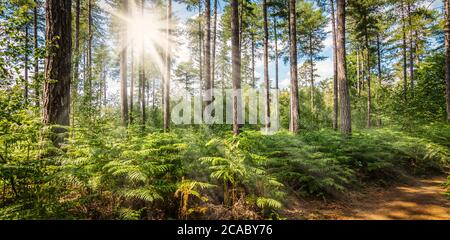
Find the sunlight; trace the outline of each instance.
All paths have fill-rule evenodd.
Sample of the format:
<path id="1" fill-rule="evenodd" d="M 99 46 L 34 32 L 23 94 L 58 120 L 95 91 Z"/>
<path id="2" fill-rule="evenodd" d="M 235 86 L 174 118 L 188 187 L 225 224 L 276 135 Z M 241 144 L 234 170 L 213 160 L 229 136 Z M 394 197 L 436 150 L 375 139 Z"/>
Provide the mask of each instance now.
<path id="1" fill-rule="evenodd" d="M 142 61 L 143 54 L 149 57 L 154 65 L 163 73 L 165 69 L 165 62 L 163 53 L 165 54 L 166 49 L 169 42 L 167 36 L 167 19 L 165 9 L 153 8 L 146 6 L 143 10 L 142 6 L 134 1 L 130 1 L 129 6 L 128 15 L 125 15 L 119 11 L 107 5 L 101 5 L 101 8 L 118 18 L 121 23 L 126 22 L 127 28 L 126 48 L 134 53 L 137 61 Z"/>

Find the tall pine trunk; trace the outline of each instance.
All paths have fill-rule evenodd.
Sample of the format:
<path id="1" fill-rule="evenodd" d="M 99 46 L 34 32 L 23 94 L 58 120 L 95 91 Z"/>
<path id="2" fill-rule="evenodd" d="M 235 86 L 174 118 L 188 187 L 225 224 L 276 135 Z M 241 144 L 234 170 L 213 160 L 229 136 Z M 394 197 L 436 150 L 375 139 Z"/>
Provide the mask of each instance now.
<path id="1" fill-rule="evenodd" d="M 120 83 L 121 89 L 120 87 L 121 103 L 121 117 L 123 126 L 128 126 L 128 110 L 127 87 L 127 25 L 125 21 L 122 21 L 121 37 L 120 42 L 121 42 L 120 61 Z M 128 15 L 128 0 L 121 0 L 121 10 L 124 16 Z"/>
<path id="2" fill-rule="evenodd" d="M 298 90 L 297 67 L 297 56 L 296 25 L 296 0 L 289 0 L 289 37 L 290 43 L 289 41 L 290 63 L 290 87 L 291 91 L 290 100 L 290 121 L 289 130 L 294 133 L 298 133 L 299 109 Z"/>
<path id="3" fill-rule="evenodd" d="M 333 48 L 333 121 L 332 125 L 334 130 L 338 130 L 338 92 L 337 71 L 337 64 L 336 57 L 337 53 L 336 42 L 336 28 L 335 11 L 334 0 L 329 0 L 330 9 L 331 21 L 332 30 L 332 34 L 333 42 L 332 40 Z"/>
<path id="4" fill-rule="evenodd" d="M 166 72 L 164 84 L 164 111 L 163 124 L 164 130 L 165 132 L 169 131 L 170 125 L 170 87 L 171 59 L 171 46 L 170 41 L 171 35 L 171 31 L 170 26 L 171 28 L 172 6 L 172 0 L 168 0 L 167 13 L 167 38 L 166 61 Z"/>
<path id="5" fill-rule="evenodd" d="M 140 93 L 139 95 L 140 97 L 139 102 L 140 100 L 141 118 L 141 124 L 143 129 L 145 128 L 146 118 L 145 96 L 145 89 L 146 85 L 145 82 L 146 82 L 145 75 L 145 53 L 144 55 L 145 50 L 144 46 L 144 42 L 141 42 L 141 47 L 142 51 L 141 54 L 140 71 L 139 80 L 140 84 L 139 89 Z M 141 12 L 143 18 L 144 12 L 145 2 L 146 1 L 142 0 L 141 5 Z"/>
<path id="6" fill-rule="evenodd" d="M 39 80 L 39 58 L 37 53 L 38 47 L 39 49 L 38 40 L 38 2 L 39 1 L 35 0 L 35 5 L 33 10 L 34 14 L 34 65 L 34 81 L 33 86 L 34 84 L 35 98 L 35 106 L 38 107 L 40 106 L 40 89 L 41 91 Z"/>
<path id="7" fill-rule="evenodd" d="M 234 92 L 233 95 L 233 102 L 232 100 L 233 105 L 232 110 L 233 108 L 233 131 L 234 135 L 238 135 L 240 131 L 238 111 L 240 110 L 241 98 L 240 94 L 237 93 L 241 88 L 241 63 L 240 48 L 239 25 L 239 17 L 238 0 L 231 0 L 231 36 L 232 58 L 232 87 Z"/>
<path id="8" fill-rule="evenodd" d="M 367 53 L 367 62 L 366 66 L 367 76 L 367 127 L 370 128 L 371 126 L 372 103 L 371 81 L 371 66 L 370 62 L 371 56 L 369 42 L 367 28 L 366 26 L 365 33 L 365 46 Z"/>
<path id="9" fill-rule="evenodd" d="M 71 23 L 71 0 L 64 1 L 56 0 L 46 0 L 46 42 L 51 43 L 46 46 L 49 53 L 45 60 L 45 80 L 43 94 L 43 122 L 46 124 L 55 124 L 69 126 L 70 99 L 71 65 L 71 55 L 72 45 L 71 32 L 72 28 Z"/>
<path id="10" fill-rule="evenodd" d="M 28 64 L 29 60 L 28 52 L 29 48 L 28 46 L 29 42 L 29 23 L 26 23 L 25 28 L 25 45 L 24 64 L 24 95 L 25 101 L 28 101 L 29 89 L 28 68 L 29 68 Z"/>
<path id="11" fill-rule="evenodd" d="M 204 63 L 205 69 L 205 79 L 206 97 L 207 101 L 206 104 L 211 104 L 213 95 L 212 91 L 211 72 L 211 0 L 205 0 L 205 18 L 206 22 L 205 29 L 206 27 L 205 36 L 205 65 Z"/>
<path id="12" fill-rule="evenodd" d="M 80 4 L 81 0 L 76 0 L 76 4 L 75 9 L 76 13 L 75 20 L 75 36 L 74 61 L 74 65 L 72 81 L 71 85 L 72 89 L 71 93 L 72 95 L 72 125 L 75 125 L 75 101 L 77 98 L 78 91 L 79 75 L 80 50 L 80 14 L 81 8 Z"/>
<path id="13" fill-rule="evenodd" d="M 212 48 L 211 65 L 211 83 L 213 88 L 214 88 L 215 76 L 215 69 L 216 51 L 217 33 L 217 16 L 218 0 L 214 0 L 214 15 L 213 34 Z"/>
<path id="14" fill-rule="evenodd" d="M 377 34 L 377 73 L 378 87 L 376 96 L 378 105 L 378 113 L 377 126 L 380 127 L 382 123 L 381 116 L 381 112 L 380 114 L 381 108 L 380 109 L 381 104 L 381 99 L 380 94 L 381 96 L 382 83 L 382 79 L 381 60 L 381 49 L 380 44 L 381 46 L 380 36 L 381 35 Z"/>
<path id="15" fill-rule="evenodd" d="M 446 90 L 446 101 L 447 117 L 447 121 L 450 122 L 450 0 L 444 0 L 445 18 L 445 55 L 446 63 L 445 68 Z"/>
<path id="16" fill-rule="evenodd" d="M 314 101 L 314 62 L 312 48 L 313 48 L 312 41 L 312 33 L 310 33 L 309 38 L 309 54 L 310 60 L 309 58 L 310 64 L 310 85 L 311 83 L 310 90 L 310 101 L 311 111 L 314 117 L 315 112 Z"/>
<path id="17" fill-rule="evenodd" d="M 134 50 L 131 46 L 130 51 L 130 74 L 130 79 L 129 102 L 130 102 L 129 107 L 129 123 L 132 124 L 134 119 L 133 118 L 133 111 L 134 105 L 133 107 L 134 101 Z"/>
<path id="18" fill-rule="evenodd" d="M 87 69 L 88 73 L 87 78 L 87 89 L 86 96 L 89 108 L 93 107 L 92 106 L 92 55 L 92 46 L 93 34 L 92 27 L 93 23 L 92 14 L 92 0 L 89 0 L 88 5 L 88 49 L 87 62 L 88 66 Z"/>
<path id="19" fill-rule="evenodd" d="M 278 44 L 277 25 L 277 20 L 275 15 L 273 18 L 273 21 L 274 37 L 275 49 L 275 74 L 275 89 L 276 97 L 275 95 L 276 103 L 278 104 L 275 105 L 274 114 L 276 118 L 275 121 L 276 124 L 279 125 L 279 105 L 278 101 L 279 95 L 278 96 L 279 85 L 279 81 L 278 62 Z"/>
<path id="20" fill-rule="evenodd" d="M 409 36 L 409 71 L 410 81 L 411 95 L 414 96 L 414 46 L 412 26 L 411 6 L 411 4 L 408 0 L 407 5 L 408 16 Z"/>
<path id="21" fill-rule="evenodd" d="M 345 5 L 345 0 L 337 0 L 337 54 L 338 78 L 339 88 L 340 110 L 341 124 L 340 128 L 342 133 L 347 135 L 351 135 L 352 131 L 351 122 L 351 116 L 350 101 L 348 85 L 347 77 L 346 60 L 345 34 L 345 22 L 346 14 Z"/>
<path id="22" fill-rule="evenodd" d="M 263 17 L 264 39 L 264 44 L 263 42 L 264 48 L 264 78 L 265 96 L 264 94 L 265 100 L 265 125 L 267 132 L 269 129 L 271 124 L 270 123 L 270 85 L 268 68 L 269 66 L 268 61 L 269 57 L 268 52 L 268 47 L 269 35 L 268 28 L 267 9 L 267 5 L 266 1 L 268 0 L 263 0 Z"/>
<path id="23" fill-rule="evenodd" d="M 408 82 L 407 75 L 407 58 L 406 30 L 404 2 L 405 1 L 401 0 L 401 11 L 402 31 L 402 42 L 403 66 L 403 82 L 404 100 L 407 101 L 407 80 Z"/>

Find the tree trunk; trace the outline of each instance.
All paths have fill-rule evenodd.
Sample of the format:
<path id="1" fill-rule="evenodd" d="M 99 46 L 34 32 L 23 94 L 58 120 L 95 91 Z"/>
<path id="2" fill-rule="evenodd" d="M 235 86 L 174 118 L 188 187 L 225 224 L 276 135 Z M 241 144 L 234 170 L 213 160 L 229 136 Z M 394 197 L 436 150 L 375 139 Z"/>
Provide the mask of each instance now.
<path id="1" fill-rule="evenodd" d="M 206 28 L 205 34 L 206 32 L 205 47 L 205 79 L 206 85 L 205 83 L 206 93 L 206 99 L 208 99 L 205 104 L 209 105 L 212 101 L 213 93 L 212 94 L 211 73 L 211 0 L 205 0 L 205 14 L 206 24 L 205 28 Z"/>
<path id="2" fill-rule="evenodd" d="M 120 92 L 121 96 L 121 113 L 122 125 L 126 127 L 128 124 L 128 111 L 127 88 L 127 28 L 126 23 L 124 20 L 122 23 L 121 36 L 121 40 L 120 38 L 121 43 L 120 60 L 120 82 L 121 88 Z M 121 5 L 123 15 L 128 15 L 128 0 L 122 0 Z"/>
<path id="3" fill-rule="evenodd" d="M 413 32 L 411 28 L 413 27 L 412 25 L 411 8 L 411 4 L 408 0 L 407 5 L 408 17 L 409 33 L 409 61 L 410 83 L 411 93 L 413 97 L 414 95 L 414 49 L 413 36 Z"/>
<path id="4" fill-rule="evenodd" d="M 401 0 L 402 22 L 402 34 L 403 34 L 402 38 L 403 58 L 403 80 L 404 84 L 403 88 L 404 94 L 404 100 L 407 101 L 407 59 L 406 40 L 406 30 L 404 6 L 404 2 L 405 1 Z"/>
<path id="5" fill-rule="evenodd" d="M 314 64 L 312 48 L 312 35 L 310 32 L 309 39 L 309 54 L 310 60 L 309 58 L 310 64 L 310 85 L 311 83 L 310 90 L 310 101 L 311 111 L 314 117 L 315 108 L 314 107 Z"/>
<path id="6" fill-rule="evenodd" d="M 141 45 L 142 52 L 141 53 L 140 75 L 139 79 L 140 83 L 140 99 L 141 117 L 141 121 L 142 129 L 145 129 L 146 116 L 145 99 L 145 81 L 146 83 L 145 74 L 145 57 L 144 50 L 145 50 L 144 46 L 144 42 L 142 42 Z M 142 0 L 141 5 L 141 10 L 142 18 L 144 14 L 145 2 L 146 1 Z"/>
<path id="7" fill-rule="evenodd" d="M 28 69 L 28 57 L 29 59 L 28 53 L 29 47 L 28 49 L 29 37 L 29 25 L 30 24 L 26 23 L 25 28 L 25 45 L 24 64 L 24 95 L 25 101 L 28 101 L 29 90 L 28 88 L 29 84 Z"/>
<path id="8" fill-rule="evenodd" d="M 165 132 L 169 131 L 170 125 L 170 89 L 171 57 L 171 48 L 170 39 L 171 31 L 170 31 L 172 12 L 172 0 L 168 0 L 167 13 L 167 40 L 166 61 L 166 74 L 164 88 L 164 130 Z"/>
<path id="9" fill-rule="evenodd" d="M 361 77 L 360 75 L 361 71 L 360 66 L 361 68 L 360 59 L 360 55 L 359 48 L 356 53 L 357 55 L 357 91 L 358 97 L 360 96 L 361 92 Z"/>
<path id="10" fill-rule="evenodd" d="M 252 32 L 251 37 L 251 55 L 252 71 L 252 87 L 254 88 L 256 87 L 255 70 L 255 44 L 254 35 Z"/>
<path id="11" fill-rule="evenodd" d="M 289 35 L 290 41 L 289 45 L 290 57 L 290 85 L 291 90 L 290 103 L 290 123 L 289 130 L 294 133 L 298 133 L 299 109 L 298 91 L 297 68 L 297 56 L 296 25 L 296 0 L 289 0 Z"/>
<path id="12" fill-rule="evenodd" d="M 75 53 L 74 60 L 74 65 L 72 83 L 72 92 L 71 90 L 72 98 L 72 125 L 75 125 L 75 115 L 74 117 L 75 111 L 75 101 L 77 98 L 78 91 L 79 75 L 80 50 L 80 13 L 81 9 L 80 2 L 82 0 L 76 0 L 76 7 L 75 26 L 75 44 L 74 55 Z"/>
<path id="13" fill-rule="evenodd" d="M 211 71 L 211 85 L 214 89 L 215 75 L 215 68 L 216 50 L 217 32 L 217 16 L 218 0 L 214 0 L 214 15 L 213 34 L 212 50 Z"/>
<path id="14" fill-rule="evenodd" d="M 46 38 L 49 45 L 46 46 L 49 52 L 45 60 L 45 81 L 43 95 L 44 95 L 43 108 L 43 122 L 46 124 L 55 124 L 69 126 L 70 98 L 71 68 L 71 52 L 72 48 L 71 29 L 71 0 L 64 1 L 56 0 L 46 0 Z"/>
<path id="15" fill-rule="evenodd" d="M 199 85 L 200 91 L 200 97 L 202 96 L 203 84 L 203 41 L 202 22 L 202 13 L 201 15 L 202 4 L 201 6 L 202 1 L 199 1 L 199 13 L 198 11 L 199 17 L 198 15 L 199 21 L 198 25 L 199 37 L 199 75 L 200 87 Z"/>
<path id="16" fill-rule="evenodd" d="M 445 18 L 445 53 L 446 63 L 445 68 L 446 90 L 446 101 L 447 117 L 447 121 L 450 122 L 450 1 L 448 0 L 444 0 Z"/>
<path id="17" fill-rule="evenodd" d="M 273 21 L 274 34 L 275 50 L 275 83 L 276 97 L 275 95 L 276 103 L 277 103 L 275 106 L 274 114 L 276 117 L 275 121 L 278 127 L 279 123 L 279 104 L 278 100 L 279 94 L 278 96 L 279 85 L 279 81 L 278 62 L 278 44 L 277 25 L 277 21 L 276 16 L 274 16 Z"/>
<path id="18" fill-rule="evenodd" d="M 92 26 L 92 0 L 89 0 L 88 5 L 88 56 L 87 54 L 88 62 L 88 71 L 87 82 L 88 80 L 87 86 L 87 90 L 89 90 L 85 93 L 86 95 L 89 108 L 93 107 L 92 106 L 92 41 L 93 37 Z"/>
<path id="19" fill-rule="evenodd" d="M 269 35 L 268 28 L 267 9 L 267 5 L 266 1 L 268 0 L 263 0 L 263 17 L 264 39 L 264 71 L 265 103 L 265 126 L 267 131 L 269 130 L 271 125 L 270 122 L 270 85 L 268 67 L 269 67 L 268 60 L 269 59 L 268 48 Z"/>
<path id="20" fill-rule="evenodd" d="M 34 78 L 35 104 L 38 108 L 40 104 L 40 92 L 39 73 L 39 60 L 37 52 L 39 46 L 38 45 L 38 4 L 37 0 L 35 0 L 34 15 L 34 66 Z"/>
<path id="21" fill-rule="evenodd" d="M 238 135 L 240 131 L 238 112 L 240 110 L 241 98 L 240 94 L 236 93 L 241 89 L 241 61 L 240 50 L 239 23 L 238 16 L 239 18 L 238 0 L 231 0 L 231 36 L 232 58 L 232 82 L 234 94 L 233 95 L 233 131 L 234 135 Z"/>
<path id="22" fill-rule="evenodd" d="M 132 124 L 134 119 L 133 118 L 133 113 L 134 95 L 134 50 L 132 46 L 130 49 L 130 71 L 130 83 L 129 98 L 130 96 L 129 103 L 130 101 L 129 110 L 129 123 Z"/>
<path id="23" fill-rule="evenodd" d="M 333 129 L 336 130 L 338 129 L 338 90 L 337 71 L 337 64 L 336 57 L 337 53 L 336 42 L 336 24 L 335 15 L 334 0 L 329 0 L 332 30 L 333 46 L 333 99 Z M 359 82 L 359 77 L 358 80 Z"/>
<path id="24" fill-rule="evenodd" d="M 351 122 L 351 117 L 350 100 L 348 87 L 346 63 L 345 35 L 345 21 L 346 15 L 345 4 L 345 0 L 337 0 L 337 56 L 339 91 L 340 104 L 341 130 L 342 134 L 351 135 L 352 131 Z"/>
<path id="25" fill-rule="evenodd" d="M 367 28 L 366 26 L 365 33 L 365 46 L 367 53 L 367 65 L 366 63 L 367 71 L 367 96 L 367 127 L 370 128 L 371 126 L 371 121 L 372 105 L 371 86 L 371 70 L 370 57 L 371 57 L 369 44 Z"/>
<path id="26" fill-rule="evenodd" d="M 378 69 L 377 73 L 378 83 L 377 95 L 378 109 L 378 113 L 377 126 L 380 127 L 381 127 L 382 122 L 380 114 L 381 99 L 380 96 L 382 87 L 382 83 L 381 60 L 381 49 L 380 44 L 381 46 L 380 37 L 378 33 L 377 36 L 377 65 Z"/>

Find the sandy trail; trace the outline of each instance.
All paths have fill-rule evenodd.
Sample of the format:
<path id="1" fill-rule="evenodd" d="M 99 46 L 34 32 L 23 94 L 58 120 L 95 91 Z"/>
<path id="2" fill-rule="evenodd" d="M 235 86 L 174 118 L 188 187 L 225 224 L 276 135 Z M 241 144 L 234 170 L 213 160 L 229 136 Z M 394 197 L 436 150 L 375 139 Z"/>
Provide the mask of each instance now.
<path id="1" fill-rule="evenodd" d="M 445 190 L 442 184 L 446 181 L 446 177 L 435 177 L 430 179 L 415 179 L 407 184 L 397 184 L 388 188 L 374 187 L 367 188 L 362 192 L 354 193 L 350 193 L 342 200 L 330 202 L 318 201 L 298 200 L 283 214 L 289 219 L 336 219 L 377 220 L 450 220 L 450 201 L 442 194 Z"/>

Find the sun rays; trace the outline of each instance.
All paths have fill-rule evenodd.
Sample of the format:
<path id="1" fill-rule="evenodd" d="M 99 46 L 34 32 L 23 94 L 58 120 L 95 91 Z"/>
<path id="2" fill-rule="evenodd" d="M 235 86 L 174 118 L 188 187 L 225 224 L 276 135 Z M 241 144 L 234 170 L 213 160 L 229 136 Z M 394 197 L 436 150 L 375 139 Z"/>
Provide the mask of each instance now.
<path id="1" fill-rule="evenodd" d="M 126 26 L 126 41 L 124 45 L 129 51 L 133 51 L 136 61 L 142 61 L 142 59 L 150 59 L 152 64 L 154 64 L 161 73 L 164 73 L 166 68 L 165 57 L 164 57 L 167 53 L 167 47 L 170 43 L 172 46 L 174 41 L 170 38 L 168 38 L 168 29 L 173 30 L 173 26 L 168 24 L 166 10 L 160 7 L 148 4 L 142 6 L 141 1 L 129 1 L 128 9 L 128 13 L 125 14 L 107 4 L 100 4 L 100 7 L 117 19 L 117 24 L 122 24 Z"/>

